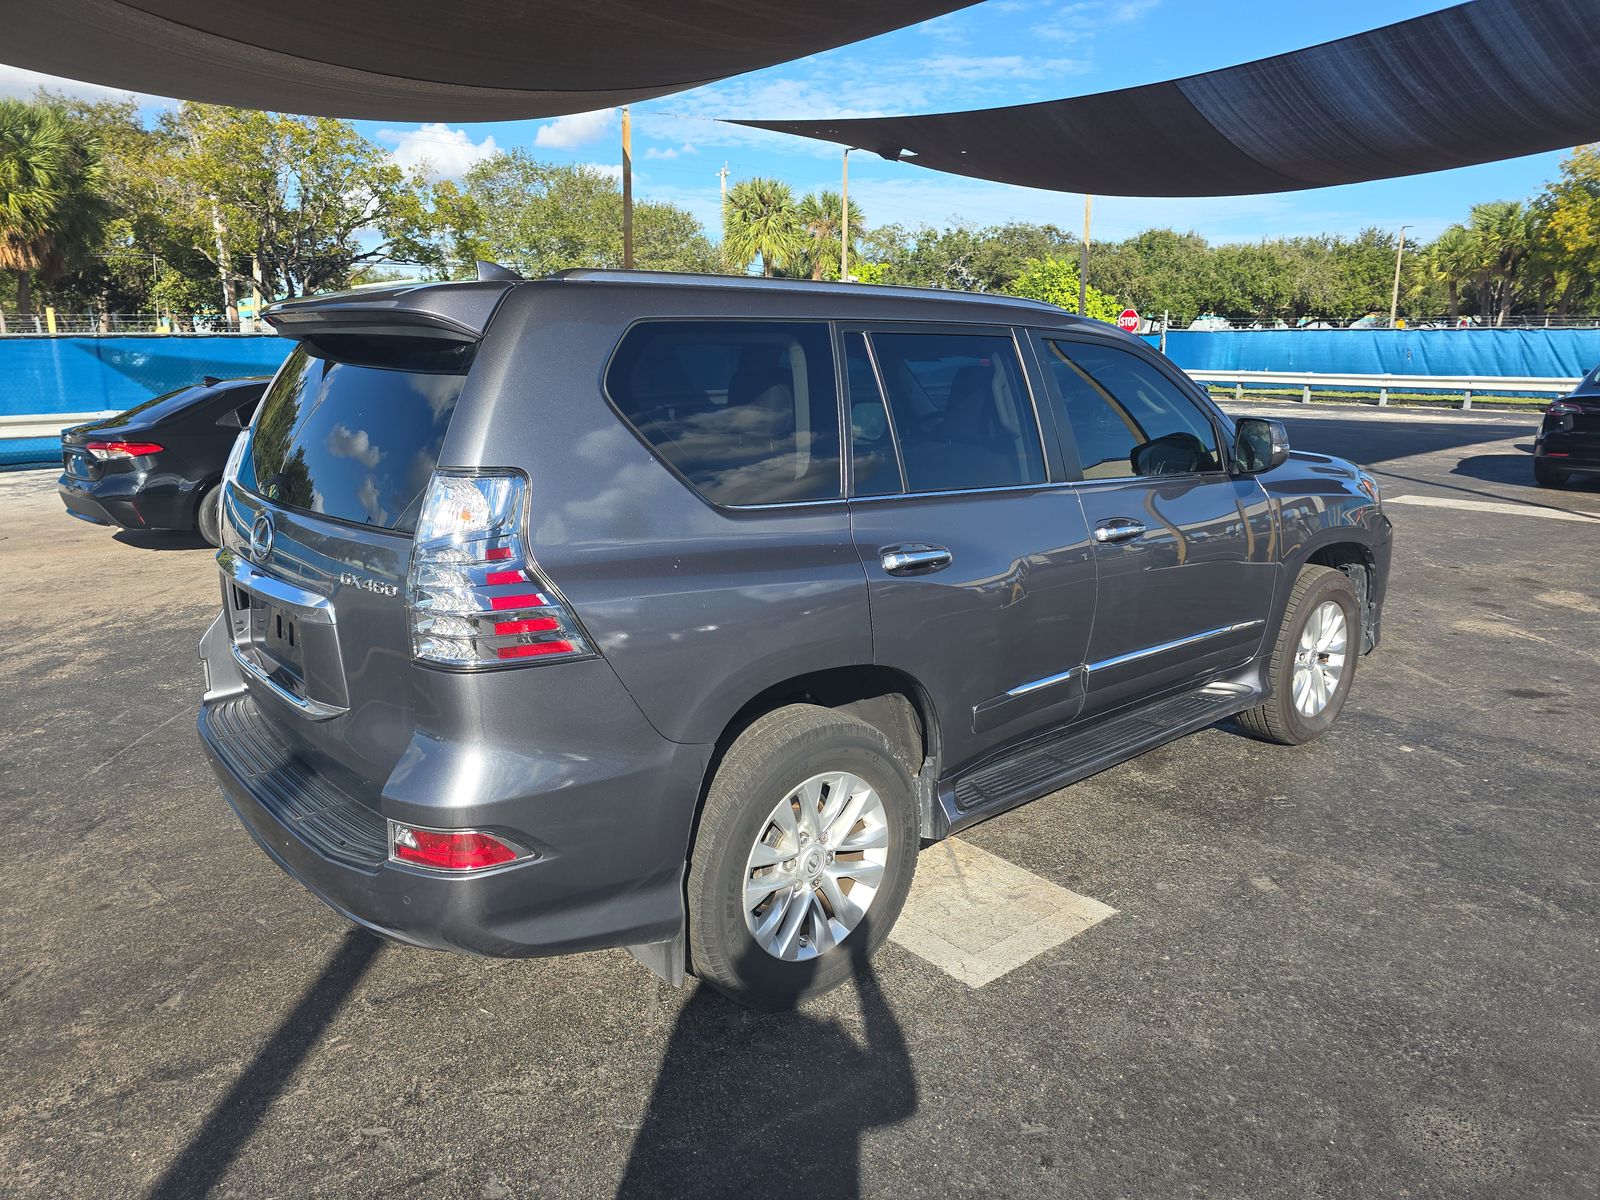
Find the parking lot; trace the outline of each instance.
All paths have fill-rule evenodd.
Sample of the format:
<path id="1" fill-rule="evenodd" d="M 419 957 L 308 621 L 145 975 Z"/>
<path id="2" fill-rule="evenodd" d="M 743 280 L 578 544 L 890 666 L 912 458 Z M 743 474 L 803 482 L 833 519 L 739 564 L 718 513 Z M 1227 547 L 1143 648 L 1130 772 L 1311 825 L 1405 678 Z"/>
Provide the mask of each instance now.
<path id="1" fill-rule="evenodd" d="M 1297 750 L 1265 745 L 1218 726 L 970 830 L 936 862 L 919 904 L 998 913 L 1070 891 L 1081 930 L 1043 945 L 1021 939 L 1002 973 L 977 987 L 904 935 L 884 947 L 867 979 L 788 1015 L 756 1016 L 693 984 L 671 990 L 621 951 L 550 960 L 481 960 L 391 947 L 355 932 L 267 861 L 230 813 L 196 744 L 197 640 L 218 604 L 211 552 L 191 539 L 120 534 L 68 520 L 47 471 L 0 475 L 0 816 L 13 845 L 0 884 L 5 1055 L 0 1060 L 0 1192 L 32 1196 L 518 1196 L 687 1195 L 1594 1196 L 1600 1183 L 1600 480 L 1553 491 L 1532 486 L 1529 415 L 1282 408 L 1295 445 L 1366 463 L 1381 480 L 1397 538 L 1382 647 L 1360 664 L 1347 710 L 1329 737 Z"/>

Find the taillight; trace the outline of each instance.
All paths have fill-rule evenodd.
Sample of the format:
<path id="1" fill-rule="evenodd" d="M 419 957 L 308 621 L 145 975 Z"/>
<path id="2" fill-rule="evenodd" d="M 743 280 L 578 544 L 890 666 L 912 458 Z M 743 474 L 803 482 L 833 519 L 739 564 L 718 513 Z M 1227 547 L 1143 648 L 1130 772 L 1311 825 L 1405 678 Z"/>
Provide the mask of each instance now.
<path id="1" fill-rule="evenodd" d="M 479 831 L 444 831 L 419 828 L 391 820 L 389 826 L 391 860 L 438 870 L 457 871 L 479 870 L 515 861 L 529 855 L 496 836 Z"/>
<path id="2" fill-rule="evenodd" d="M 112 441 L 110 442 L 90 442 L 86 444 L 85 449 L 91 457 L 102 460 L 140 457 L 160 453 L 163 447 L 157 443 L 129 441 Z"/>
<path id="3" fill-rule="evenodd" d="M 1582 411 L 1581 407 L 1562 399 L 1558 399 L 1550 404 L 1545 410 L 1546 414 L 1556 416 L 1569 416 L 1578 414 Z"/>
<path id="4" fill-rule="evenodd" d="M 506 666 L 586 657 L 593 652 L 576 621 L 533 564 L 523 548 L 522 525 L 526 485 L 520 474 L 441 472 L 433 474 L 422 505 L 408 580 L 408 600 L 414 656 L 420 661 L 455 667 Z"/>

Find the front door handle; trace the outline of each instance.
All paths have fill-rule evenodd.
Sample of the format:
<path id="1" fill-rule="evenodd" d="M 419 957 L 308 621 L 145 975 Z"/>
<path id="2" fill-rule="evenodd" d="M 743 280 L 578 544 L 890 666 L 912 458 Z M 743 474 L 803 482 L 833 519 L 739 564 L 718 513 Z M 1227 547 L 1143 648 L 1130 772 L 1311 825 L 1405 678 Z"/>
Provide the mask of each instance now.
<path id="1" fill-rule="evenodd" d="M 1128 518 L 1115 518 L 1096 527 L 1093 532 L 1095 541 L 1102 544 L 1120 543 L 1136 538 L 1147 532 L 1147 527 L 1143 524 Z"/>
<path id="2" fill-rule="evenodd" d="M 912 543 L 883 547 L 880 551 L 880 563 L 885 572 L 897 575 L 911 575 L 924 574 L 943 569 L 952 563 L 953 557 L 948 548 L 920 543 Z"/>

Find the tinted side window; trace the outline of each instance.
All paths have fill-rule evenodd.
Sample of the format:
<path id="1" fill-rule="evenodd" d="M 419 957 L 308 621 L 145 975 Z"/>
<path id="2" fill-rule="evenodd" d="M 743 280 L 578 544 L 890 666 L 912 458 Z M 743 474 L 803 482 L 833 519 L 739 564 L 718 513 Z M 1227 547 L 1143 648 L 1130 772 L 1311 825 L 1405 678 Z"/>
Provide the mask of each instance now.
<path id="1" fill-rule="evenodd" d="M 884 400 L 868 354 L 864 334 L 852 333 L 845 336 L 847 398 L 850 417 L 853 479 L 853 494 L 859 496 L 895 494 L 904 490 Z"/>
<path id="2" fill-rule="evenodd" d="M 1035 416 L 1013 342 L 1007 336 L 962 334 L 873 334 L 872 342 L 888 398 L 909 492 L 921 492 L 1038 483 L 1044 482 L 1044 463 Z"/>
<path id="3" fill-rule="evenodd" d="M 1152 365 L 1122 348 L 1084 343 L 1048 341 L 1046 359 L 1062 401 L 1066 421 L 1076 444 L 1084 479 L 1099 479 L 1221 471 L 1214 428 L 1198 408 Z"/>
<path id="4" fill-rule="evenodd" d="M 834 361 L 828 327 L 820 323 L 677 321 L 638 324 L 625 335 L 605 379 L 609 397 L 637 434 L 709 500 L 726 506 L 831 499 L 841 497 L 840 444 Z"/>

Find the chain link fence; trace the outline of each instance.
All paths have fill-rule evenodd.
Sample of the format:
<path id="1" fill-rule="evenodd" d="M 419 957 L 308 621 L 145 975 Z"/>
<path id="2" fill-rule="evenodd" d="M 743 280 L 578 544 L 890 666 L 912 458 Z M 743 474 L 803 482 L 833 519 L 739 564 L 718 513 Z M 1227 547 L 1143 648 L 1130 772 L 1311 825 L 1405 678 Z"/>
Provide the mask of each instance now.
<path id="1" fill-rule="evenodd" d="M 230 330 L 221 314 L 215 313 L 104 313 L 94 312 L 72 313 L 57 312 L 53 314 L 0 311 L 0 334 L 31 336 L 67 335 L 80 336 L 171 333 L 184 334 L 270 333 L 272 329 L 264 323 L 248 318 L 241 318 L 238 330 Z"/>

